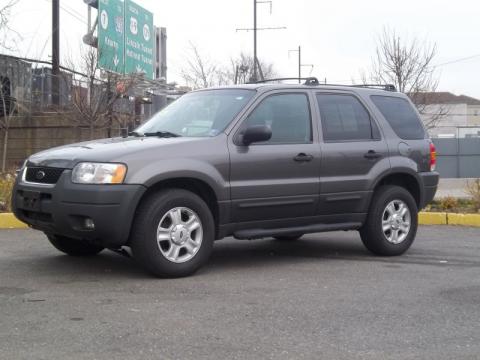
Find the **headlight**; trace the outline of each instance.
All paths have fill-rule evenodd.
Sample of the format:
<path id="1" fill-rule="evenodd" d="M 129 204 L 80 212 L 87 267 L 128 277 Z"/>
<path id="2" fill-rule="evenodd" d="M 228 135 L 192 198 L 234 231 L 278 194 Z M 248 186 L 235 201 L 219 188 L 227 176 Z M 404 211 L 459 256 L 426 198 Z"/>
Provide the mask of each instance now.
<path id="1" fill-rule="evenodd" d="M 119 184 L 123 183 L 127 170 L 126 166 L 122 164 L 104 163 L 91 163 L 83 162 L 85 163 L 80 163 L 75 166 L 72 173 L 72 182 L 80 184 Z"/>
<path id="2" fill-rule="evenodd" d="M 21 167 L 15 170 L 17 171 L 15 171 L 16 175 L 24 174 L 22 173 L 25 171 L 27 163 L 28 163 L 28 157 L 23 163 Z"/>

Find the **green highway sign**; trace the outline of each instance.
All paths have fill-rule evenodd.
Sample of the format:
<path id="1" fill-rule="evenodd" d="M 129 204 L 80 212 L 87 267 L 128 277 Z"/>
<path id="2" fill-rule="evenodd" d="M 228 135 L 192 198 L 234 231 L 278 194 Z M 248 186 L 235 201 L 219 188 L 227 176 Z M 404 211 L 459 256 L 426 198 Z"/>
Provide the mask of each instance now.
<path id="1" fill-rule="evenodd" d="M 98 17 L 98 64 L 101 68 L 118 73 L 124 73 L 125 69 L 124 53 L 125 49 L 124 2 L 119 0 L 99 0 Z"/>
<path id="2" fill-rule="evenodd" d="M 154 37 L 153 14 L 130 0 L 125 0 L 125 71 L 127 74 L 132 73 L 145 73 L 147 78 L 154 79 Z"/>
<path id="3" fill-rule="evenodd" d="M 130 0 L 99 0 L 98 17 L 98 66 L 106 70 L 124 74 L 139 73 L 144 73 L 147 78 L 154 79 L 154 35 L 153 14 L 147 10 Z"/>

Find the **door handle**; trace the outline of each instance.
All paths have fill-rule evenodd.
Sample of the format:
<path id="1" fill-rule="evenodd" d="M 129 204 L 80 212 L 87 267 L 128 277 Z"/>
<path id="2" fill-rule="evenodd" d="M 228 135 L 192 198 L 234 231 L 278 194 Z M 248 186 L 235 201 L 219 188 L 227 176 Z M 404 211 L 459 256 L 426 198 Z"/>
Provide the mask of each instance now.
<path id="1" fill-rule="evenodd" d="M 382 154 L 378 153 L 377 152 L 373 150 L 369 150 L 368 152 L 364 154 L 364 157 L 367 159 L 377 159 L 382 157 Z"/>
<path id="2" fill-rule="evenodd" d="M 308 162 L 312 161 L 314 157 L 311 155 L 310 155 L 303 153 L 299 153 L 298 155 L 294 157 L 294 161 L 299 162 Z"/>

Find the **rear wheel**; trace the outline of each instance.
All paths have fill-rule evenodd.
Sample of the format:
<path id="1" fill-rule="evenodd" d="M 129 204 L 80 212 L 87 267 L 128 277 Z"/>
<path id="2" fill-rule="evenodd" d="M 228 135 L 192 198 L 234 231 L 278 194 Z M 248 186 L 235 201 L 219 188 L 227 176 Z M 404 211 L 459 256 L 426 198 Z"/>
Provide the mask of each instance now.
<path id="1" fill-rule="evenodd" d="M 133 256 L 142 266 L 155 275 L 161 277 L 181 277 L 190 275 L 197 271 L 202 265 L 206 263 L 212 251 L 214 239 L 214 221 L 210 210 L 206 203 L 197 195 L 188 191 L 179 189 L 170 189 L 155 194 L 142 203 L 136 215 L 130 240 Z"/>
<path id="2" fill-rule="evenodd" d="M 418 223 L 418 210 L 413 196 L 405 189 L 398 186 L 389 185 L 381 187 L 375 192 L 366 222 L 360 231 L 362 241 L 369 251 L 377 255 L 390 256 L 400 255 L 407 251 L 415 239 Z"/>
<path id="3" fill-rule="evenodd" d="M 71 256 L 91 256 L 95 255 L 104 250 L 104 247 L 99 246 L 86 241 L 79 240 L 57 235 L 46 234 L 51 244 L 58 250 L 62 252 Z"/>

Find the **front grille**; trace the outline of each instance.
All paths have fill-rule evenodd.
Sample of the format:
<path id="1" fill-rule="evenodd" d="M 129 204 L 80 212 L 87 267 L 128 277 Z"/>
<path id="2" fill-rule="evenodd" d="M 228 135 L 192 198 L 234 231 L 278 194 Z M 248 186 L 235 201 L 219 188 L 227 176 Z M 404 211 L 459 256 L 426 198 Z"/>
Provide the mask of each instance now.
<path id="1" fill-rule="evenodd" d="M 28 182 L 46 184 L 56 184 L 58 181 L 64 170 L 64 169 L 60 168 L 44 167 L 27 167 L 25 179 Z"/>
<path id="2" fill-rule="evenodd" d="M 31 221 L 38 222 L 49 223 L 53 223 L 53 218 L 51 214 L 47 213 L 30 211 L 25 210 L 21 210 L 21 212 L 26 219 Z"/>

